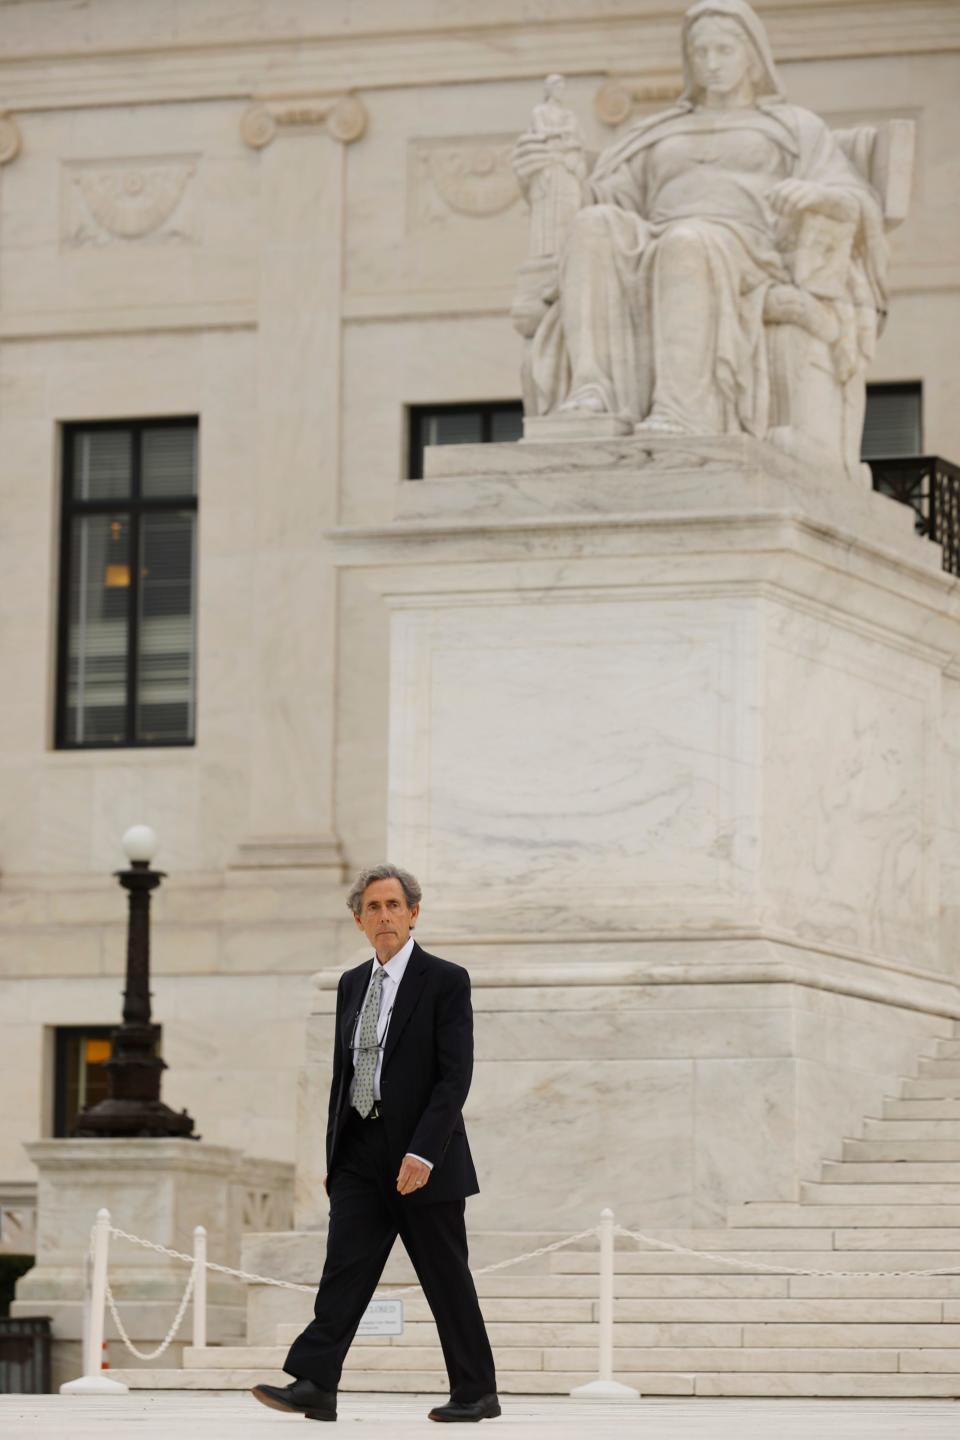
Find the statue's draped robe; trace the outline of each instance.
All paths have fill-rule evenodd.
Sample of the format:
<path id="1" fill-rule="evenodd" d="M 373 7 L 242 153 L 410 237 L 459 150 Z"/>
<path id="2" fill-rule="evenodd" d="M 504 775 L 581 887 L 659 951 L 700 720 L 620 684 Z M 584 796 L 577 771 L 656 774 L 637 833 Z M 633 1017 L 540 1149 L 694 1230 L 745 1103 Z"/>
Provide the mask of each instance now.
<path id="1" fill-rule="evenodd" d="M 532 341 L 530 373 L 538 414 L 553 411 L 572 394 L 592 392 L 609 412 L 640 420 L 651 411 L 682 429 L 764 434 L 768 426 L 769 394 L 763 314 L 768 288 L 791 281 L 786 258 L 796 220 L 785 222 L 772 209 L 767 198 L 775 185 L 788 177 L 813 182 L 844 197 L 857 221 L 844 293 L 819 298 L 836 316 L 838 336 L 831 349 L 841 383 L 853 369 L 853 357 L 868 356 L 884 306 L 882 213 L 876 194 L 845 157 L 825 123 L 808 112 L 775 99 L 735 112 L 697 109 L 687 101 L 638 125 L 601 155 L 589 182 L 589 203 L 576 217 L 558 261 L 559 292 Z"/>

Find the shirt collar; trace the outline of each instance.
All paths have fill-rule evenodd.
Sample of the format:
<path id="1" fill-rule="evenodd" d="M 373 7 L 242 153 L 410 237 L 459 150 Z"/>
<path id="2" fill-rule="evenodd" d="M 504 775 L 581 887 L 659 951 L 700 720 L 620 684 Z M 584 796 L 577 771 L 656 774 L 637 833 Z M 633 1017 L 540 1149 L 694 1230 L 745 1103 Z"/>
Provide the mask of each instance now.
<path id="1" fill-rule="evenodd" d="M 388 961 L 381 967 L 386 978 L 399 985 L 401 979 L 414 947 L 415 941 L 412 934 L 405 945 Z M 375 955 L 372 961 L 371 975 L 379 963 Z"/>

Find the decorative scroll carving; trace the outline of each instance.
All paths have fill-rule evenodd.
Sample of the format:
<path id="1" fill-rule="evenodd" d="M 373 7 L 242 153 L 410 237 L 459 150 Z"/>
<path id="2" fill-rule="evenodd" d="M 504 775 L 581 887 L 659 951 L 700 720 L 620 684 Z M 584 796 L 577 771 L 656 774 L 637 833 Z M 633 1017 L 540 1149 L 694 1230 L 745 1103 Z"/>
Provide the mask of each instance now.
<path id="1" fill-rule="evenodd" d="M 511 165 L 512 137 L 486 136 L 437 141 L 425 140 L 412 142 L 411 151 L 415 217 L 421 224 L 436 220 L 449 211 L 475 218 L 489 217 L 505 211 L 519 199 L 520 193 Z"/>
<path id="2" fill-rule="evenodd" d="M 649 104 L 659 104 L 676 100 L 682 88 L 682 79 L 679 73 L 671 72 L 658 77 L 635 78 L 625 77 L 610 78 L 600 86 L 594 98 L 594 109 L 597 116 L 603 123 L 611 127 L 619 126 L 630 117 L 636 108 Z"/>
<path id="3" fill-rule="evenodd" d="M 69 162 L 64 166 L 65 192 L 63 239 L 68 246 L 102 245 L 125 241 L 148 241 L 152 243 L 187 243 L 196 240 L 191 185 L 197 171 L 196 157 L 158 157 L 89 162 Z"/>
<path id="4" fill-rule="evenodd" d="M 22 143 L 19 129 L 12 115 L 8 112 L 0 111 L 0 165 L 8 163 L 18 155 Z"/>
<path id="5" fill-rule="evenodd" d="M 277 122 L 273 115 L 262 105 L 253 105 L 244 112 L 240 124 L 241 137 L 250 148 L 257 149 L 263 148 L 272 142 L 277 132 Z"/>
<path id="6" fill-rule="evenodd" d="M 366 130 L 368 122 L 367 110 L 361 98 L 355 94 L 350 93 L 332 98 L 283 101 L 267 100 L 256 102 L 245 111 L 240 124 L 241 137 L 253 149 L 262 149 L 274 140 L 281 129 L 296 129 L 325 128 L 332 138 L 343 144 L 349 144 L 361 138 Z"/>

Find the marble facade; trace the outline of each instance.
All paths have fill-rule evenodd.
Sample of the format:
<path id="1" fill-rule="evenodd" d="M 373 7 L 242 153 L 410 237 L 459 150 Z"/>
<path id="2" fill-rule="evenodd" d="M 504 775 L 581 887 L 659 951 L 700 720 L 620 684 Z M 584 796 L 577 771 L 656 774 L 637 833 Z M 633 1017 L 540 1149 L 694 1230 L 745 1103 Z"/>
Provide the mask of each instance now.
<path id="1" fill-rule="evenodd" d="M 547 71 L 562 71 L 591 151 L 679 92 L 676 47 L 681 11 L 559 0 L 548 24 L 498 0 L 454 34 L 449 3 L 373 4 L 348 28 L 348 0 L 270 8 L 256 22 L 222 0 L 170 7 L 60 6 L 0 3 L 0 452 L 6 680 L 0 706 L 0 1175 L 13 1184 L 36 1176 L 24 1145 L 51 1134 L 51 1028 L 116 1017 L 123 960 L 123 900 L 109 879 L 126 826 L 144 820 L 159 832 L 167 880 L 154 905 L 154 1008 L 164 1027 L 166 1101 L 189 1107 L 207 1141 L 298 1164 L 297 1227 L 322 1225 L 315 1112 L 323 1092 L 330 975 L 359 957 L 341 891 L 344 873 L 390 850 L 426 882 L 423 935 L 474 973 L 481 1061 L 471 1115 L 485 1187 L 476 1215 L 492 1231 L 507 1200 L 520 1230 L 588 1222 L 608 1193 L 578 1188 L 550 1218 L 489 1150 L 506 1119 L 552 1097 L 582 1140 L 585 1066 L 650 1098 L 649 1162 L 605 1179 L 636 1206 L 630 1218 L 705 1222 L 757 1189 L 780 1199 L 960 1006 L 960 682 L 955 589 L 894 504 L 812 479 L 785 457 L 735 443 L 688 463 L 666 443 L 650 458 L 592 447 L 590 455 L 438 453 L 425 483 L 403 486 L 407 406 L 519 397 L 520 342 L 508 323 L 515 267 L 526 252 L 526 217 L 509 158 Z M 190 749 L 65 752 L 51 748 L 59 435 L 62 421 L 181 414 L 201 419 L 198 744 Z M 869 379 L 923 381 L 926 451 L 960 459 L 960 382 L 953 356 L 960 309 L 954 166 L 958 13 L 946 0 L 765 7 L 788 92 L 837 127 L 907 117 L 918 125 L 911 214 L 892 238 L 892 316 Z M 730 1140 L 726 1117 L 747 1098 L 762 1104 L 750 1145 Z M 601 1154 L 626 1153 L 620 1116 L 598 1142 Z M 557 1174 L 566 1132 L 559 1123 L 544 1173 Z M 521 1035 L 532 1050 L 524 1066 L 504 1063 Z M 529 1021 L 545 980 L 555 1008 Z"/>
<path id="2" fill-rule="evenodd" d="M 606 1094 L 646 1095 L 643 1067 L 664 1058 L 640 1021 L 652 1004 L 680 1008 L 678 1036 L 703 986 L 699 1031 L 678 1041 L 689 1062 L 714 1056 L 727 1082 L 704 1085 L 691 1113 L 686 1079 L 672 1143 L 729 1132 L 709 1179 L 676 1169 L 666 1181 L 668 1202 L 692 1224 L 713 1223 L 739 1188 L 788 1195 L 824 1145 L 835 1145 L 916 1041 L 915 999 L 931 1024 L 955 984 L 941 944 L 953 917 L 953 841 L 940 804 L 956 783 L 954 744 L 941 738 L 958 679 L 960 620 L 954 585 L 895 502 L 849 487 L 828 487 L 771 448 L 740 436 L 693 442 L 638 437 L 619 441 L 446 448 L 430 452 L 426 480 L 402 487 L 395 527 L 343 529 L 341 563 L 383 598 L 393 617 L 389 835 L 421 877 L 452 952 L 469 958 L 491 1055 L 489 1095 L 478 1081 L 477 1124 L 537 1110 L 526 1088 L 552 1093 L 546 1056 L 592 1059 L 586 1071 Z M 742 987 L 757 987 L 762 1012 L 817 1013 L 834 1042 L 816 1056 L 793 1017 L 772 1053 L 733 1016 Z M 538 1162 L 563 1174 L 572 1127 L 579 1147 L 597 1135 L 597 1097 L 587 1085 L 581 1107 L 559 1093 Z M 608 1156 L 642 1151 L 648 1132 L 610 1099 L 615 1138 L 597 1138 L 588 1188 L 598 1209 L 610 1182 Z M 781 1149 L 742 1118 L 757 1061 L 771 1066 L 768 1105 L 782 1083 Z M 616 1189 L 648 1224 L 667 1220 L 640 1181 Z M 567 1021 L 580 987 L 590 1018 L 613 1026 L 573 1038 Z M 578 1195 L 569 1218 L 589 1208 Z"/>

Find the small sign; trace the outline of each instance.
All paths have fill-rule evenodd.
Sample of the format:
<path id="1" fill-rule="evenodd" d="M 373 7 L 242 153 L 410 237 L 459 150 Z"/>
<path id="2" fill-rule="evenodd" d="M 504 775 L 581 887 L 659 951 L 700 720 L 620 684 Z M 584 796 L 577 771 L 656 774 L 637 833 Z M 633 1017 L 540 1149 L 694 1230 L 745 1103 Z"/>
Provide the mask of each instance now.
<path id="1" fill-rule="evenodd" d="M 368 1304 L 356 1333 L 361 1336 L 401 1336 L 404 1331 L 403 1303 L 402 1299 L 374 1299 Z"/>

